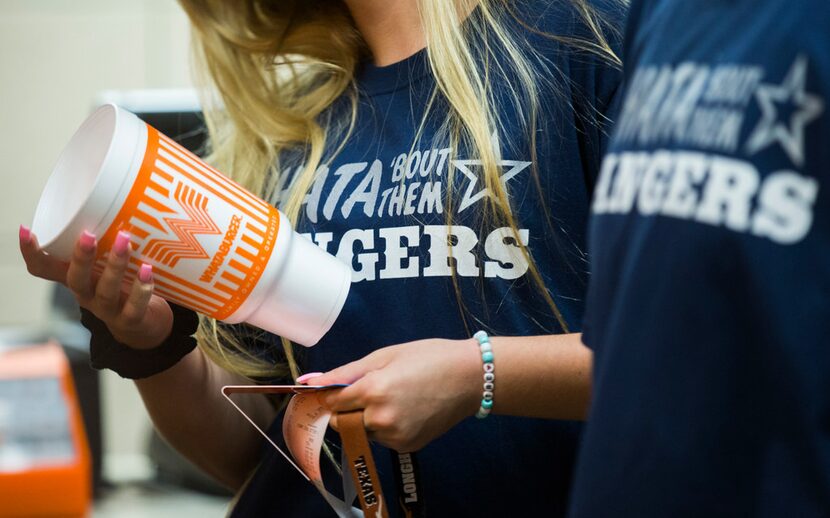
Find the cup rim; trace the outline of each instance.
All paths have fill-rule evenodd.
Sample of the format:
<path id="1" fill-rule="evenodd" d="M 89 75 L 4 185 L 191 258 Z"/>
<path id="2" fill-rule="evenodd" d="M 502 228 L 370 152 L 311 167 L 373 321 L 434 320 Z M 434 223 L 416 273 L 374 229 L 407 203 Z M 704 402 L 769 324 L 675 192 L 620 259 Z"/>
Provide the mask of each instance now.
<path id="1" fill-rule="evenodd" d="M 101 105 L 88 117 L 75 132 L 61 152 L 49 177 L 37 205 L 32 226 L 32 230 L 39 239 L 41 248 L 50 253 L 61 255 L 71 254 L 71 248 L 78 236 L 69 234 L 79 234 L 85 230 L 97 233 L 101 221 L 116 202 L 118 197 L 116 193 L 122 189 L 128 175 L 124 175 L 114 186 L 112 195 L 99 211 L 101 216 L 93 225 L 86 225 L 81 220 L 84 212 L 88 207 L 93 196 L 102 189 L 102 185 L 105 181 L 106 171 L 110 168 L 114 152 L 116 136 L 124 123 L 125 112 L 112 103 Z M 60 196 L 59 190 L 66 171 L 67 161 L 71 160 L 76 147 L 92 137 L 93 128 L 97 127 L 105 117 L 111 117 L 110 129 L 106 137 L 108 142 L 100 147 L 107 150 L 102 154 L 94 179 L 82 197 L 63 215 L 48 214 L 52 209 L 50 202 L 56 196 Z M 66 223 L 54 225 L 45 222 L 59 217 Z M 91 228 L 79 228 L 84 225 Z"/>

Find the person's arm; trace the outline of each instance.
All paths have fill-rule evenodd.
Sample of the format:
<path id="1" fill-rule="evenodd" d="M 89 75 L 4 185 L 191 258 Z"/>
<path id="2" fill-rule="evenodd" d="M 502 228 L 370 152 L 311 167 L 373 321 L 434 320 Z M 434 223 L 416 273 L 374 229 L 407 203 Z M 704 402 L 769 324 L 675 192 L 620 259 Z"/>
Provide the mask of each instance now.
<path id="1" fill-rule="evenodd" d="M 221 387 L 230 384 L 250 384 L 250 380 L 233 374 L 214 364 L 197 348 L 171 368 L 156 375 L 135 382 L 154 424 L 164 438 L 188 459 L 224 485 L 235 490 L 241 487 L 260 459 L 262 438 L 256 431 L 220 394 Z M 276 416 L 276 410 L 263 395 L 244 395 L 234 401 L 262 428 L 266 429 Z"/>
<path id="2" fill-rule="evenodd" d="M 586 418 L 590 402 L 591 388 L 592 351 L 583 345 L 580 332 L 571 334 L 523 337 L 491 337 L 497 372 L 497 395 L 494 399 L 493 412 L 501 414 L 558 419 L 581 420 Z M 477 342 L 473 345 L 478 349 Z"/>
<path id="3" fill-rule="evenodd" d="M 189 459 L 221 482 L 235 489 L 240 487 L 258 462 L 261 438 L 219 393 L 223 385 L 249 382 L 245 378 L 231 374 L 213 363 L 197 348 L 167 370 L 136 383 L 155 425 L 166 439 Z M 97 245 L 94 235 L 85 234 L 77 243 L 70 262 L 58 261 L 41 250 L 34 235 L 24 227 L 20 228 L 20 250 L 31 275 L 64 284 L 74 293 L 80 305 L 102 320 L 119 342 L 136 349 L 148 349 L 158 346 L 170 335 L 173 325 L 172 311 L 166 301 L 152 294 L 153 286 L 152 275 L 137 278 L 128 293 L 124 293 L 122 282 L 131 252 L 124 239 L 117 240 L 100 277 L 92 274 Z M 244 396 L 237 402 L 262 428 L 267 427 L 277 414 L 265 396 Z"/>
<path id="4" fill-rule="evenodd" d="M 349 388 L 321 393 L 320 400 L 334 412 L 364 409 L 364 421 L 373 439 L 397 451 L 415 451 L 448 430 L 462 419 L 476 413 L 481 401 L 483 389 L 483 367 L 478 345 L 474 339 L 459 341 L 434 339 L 419 341 L 383 348 L 361 359 L 312 379 L 314 384 L 350 383 Z M 493 413 L 560 419 L 584 419 L 589 404 L 592 352 L 581 344 L 580 334 L 528 337 L 491 337 L 496 374 Z"/>

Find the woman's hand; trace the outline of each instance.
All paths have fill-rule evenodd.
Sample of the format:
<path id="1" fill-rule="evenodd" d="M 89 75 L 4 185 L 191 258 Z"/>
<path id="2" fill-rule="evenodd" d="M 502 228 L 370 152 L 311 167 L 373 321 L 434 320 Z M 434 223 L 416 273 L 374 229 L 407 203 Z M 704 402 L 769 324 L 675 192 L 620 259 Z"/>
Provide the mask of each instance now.
<path id="1" fill-rule="evenodd" d="M 318 395 L 322 403 L 334 413 L 364 408 L 364 423 L 371 439 L 400 452 L 417 451 L 466 417 L 475 414 L 480 402 L 482 369 L 479 349 L 475 339 L 459 341 L 439 339 L 430 339 L 387 347 L 378 350 L 361 359 L 314 378 L 313 383 L 321 385 L 344 383 L 352 385 L 341 390 L 325 391 Z M 335 415 L 331 425 L 337 427 Z"/>
<path id="2" fill-rule="evenodd" d="M 151 348 L 160 344 L 171 333 L 173 317 L 170 307 L 162 298 L 152 294 L 153 284 L 151 265 L 142 265 L 138 275 L 127 293 L 123 289 L 123 277 L 128 265 L 131 251 L 129 234 L 120 231 L 108 256 L 106 265 L 100 276 L 93 275 L 97 244 L 95 236 L 86 231 L 77 242 L 71 259 L 68 263 L 51 257 L 40 249 L 36 237 L 28 228 L 21 226 L 19 235 L 20 249 L 28 270 L 32 275 L 66 285 L 74 294 L 80 306 L 90 311 L 104 322 L 118 341 L 133 348 Z"/>

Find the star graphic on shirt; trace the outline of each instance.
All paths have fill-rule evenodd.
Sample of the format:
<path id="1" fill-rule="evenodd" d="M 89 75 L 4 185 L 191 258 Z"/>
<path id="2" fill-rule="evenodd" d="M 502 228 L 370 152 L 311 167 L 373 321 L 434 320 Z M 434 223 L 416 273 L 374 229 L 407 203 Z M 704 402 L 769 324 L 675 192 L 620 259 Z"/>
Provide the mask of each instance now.
<path id="1" fill-rule="evenodd" d="M 755 95 L 761 110 L 762 118 L 748 139 L 746 147 L 749 154 L 754 154 L 777 142 L 781 145 L 795 165 L 802 166 L 804 162 L 804 134 L 806 126 L 819 117 L 824 109 L 824 102 L 819 96 L 806 92 L 806 85 L 808 66 L 808 59 L 801 54 L 795 61 L 781 85 L 760 84 Z M 792 114 L 786 122 L 787 108 L 790 108 Z"/>
<path id="2" fill-rule="evenodd" d="M 475 192 L 480 178 L 471 170 L 471 166 L 483 166 L 482 159 L 475 159 L 473 160 L 453 160 L 454 167 L 467 177 L 470 181 L 465 191 L 458 210 L 459 213 L 471 206 L 484 197 L 490 195 L 489 188 L 485 187 Z M 531 162 L 527 161 L 505 160 L 501 158 L 501 152 L 499 142 L 496 134 L 494 133 L 491 138 L 495 156 L 498 160 L 498 164 L 502 169 L 502 174 L 500 178 L 502 185 L 506 187 L 506 183 L 531 164 Z"/>

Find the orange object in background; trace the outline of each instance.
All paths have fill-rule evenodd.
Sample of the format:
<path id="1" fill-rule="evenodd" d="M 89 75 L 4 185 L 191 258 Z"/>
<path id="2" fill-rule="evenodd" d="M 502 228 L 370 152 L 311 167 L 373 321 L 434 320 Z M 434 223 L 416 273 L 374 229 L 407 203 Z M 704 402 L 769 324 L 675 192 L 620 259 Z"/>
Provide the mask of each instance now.
<path id="1" fill-rule="evenodd" d="M 45 517 L 83 517 L 89 515 L 91 500 L 91 461 L 80 409 L 67 359 L 58 343 L 50 343 L 4 349 L 0 345 L 0 518 Z"/>

